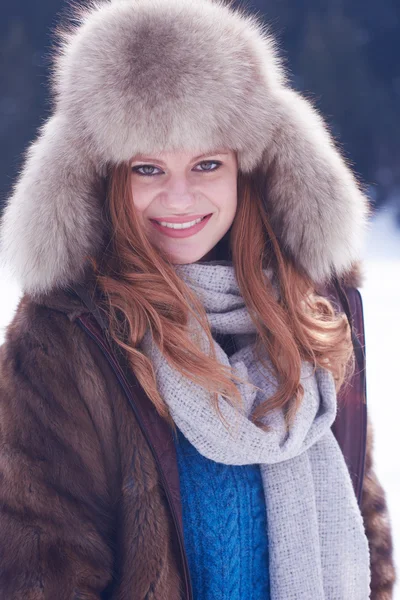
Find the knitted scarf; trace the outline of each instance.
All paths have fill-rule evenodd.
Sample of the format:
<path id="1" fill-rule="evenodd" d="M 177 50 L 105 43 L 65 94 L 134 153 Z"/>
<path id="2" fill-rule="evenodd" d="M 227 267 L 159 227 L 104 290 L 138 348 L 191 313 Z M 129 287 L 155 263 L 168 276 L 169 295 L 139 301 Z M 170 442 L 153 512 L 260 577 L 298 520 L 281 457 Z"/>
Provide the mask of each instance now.
<path id="1" fill-rule="evenodd" d="M 210 401 L 210 394 L 203 387 L 192 382 L 172 368 L 157 347 L 148 330 L 142 341 L 142 349 L 154 366 L 159 392 L 169 407 L 175 423 L 202 455 L 217 462 L 239 465 L 256 463 L 260 465 L 266 502 L 269 541 L 271 594 L 272 600 L 368 600 L 370 592 L 369 550 L 362 519 L 345 461 L 331 428 L 336 416 L 337 402 L 333 376 L 326 370 L 318 367 L 314 374 L 312 366 L 304 361 L 301 370 L 301 383 L 304 388 L 304 397 L 291 428 L 287 433 L 282 411 L 277 409 L 262 420 L 272 428 L 266 433 L 251 422 L 249 416 L 257 405 L 276 390 L 277 382 L 254 356 L 252 350 L 256 331 L 238 287 L 232 263 L 225 261 L 176 265 L 177 272 L 202 300 L 212 332 L 234 334 L 237 351 L 229 357 L 214 339 L 218 360 L 246 381 L 255 384 L 261 391 L 246 384 L 237 384 L 244 402 L 244 411 L 238 410 L 219 395 L 219 404 L 225 423 L 221 419 Z M 277 294 L 279 293 L 269 270 L 265 270 Z M 203 330 L 204 350 L 207 354 L 208 342 Z M 201 328 L 193 316 L 193 327 Z M 268 362 L 267 352 L 261 357 Z"/>

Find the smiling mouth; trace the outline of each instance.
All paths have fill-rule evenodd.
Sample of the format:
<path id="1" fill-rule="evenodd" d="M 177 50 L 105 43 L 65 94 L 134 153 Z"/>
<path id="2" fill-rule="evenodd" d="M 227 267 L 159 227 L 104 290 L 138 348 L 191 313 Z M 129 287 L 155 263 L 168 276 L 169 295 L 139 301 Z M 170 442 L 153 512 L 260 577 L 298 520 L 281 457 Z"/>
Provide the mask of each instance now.
<path id="1" fill-rule="evenodd" d="M 149 220 L 157 230 L 164 235 L 171 237 L 181 238 L 190 236 L 195 234 L 203 229 L 211 218 L 213 213 L 192 221 L 187 222 L 193 224 L 189 225 L 185 223 L 171 223 L 165 222 L 165 224 L 160 224 L 157 220 L 151 219 Z"/>
<path id="2" fill-rule="evenodd" d="M 202 219 L 210 215 L 210 213 L 203 215 L 194 215 L 182 216 L 159 218 L 155 218 L 149 219 L 158 223 L 184 224 L 185 224 Z"/>
<path id="3" fill-rule="evenodd" d="M 199 223 L 203 220 L 210 215 L 204 215 L 203 217 L 199 217 L 192 219 L 188 219 L 185 221 L 172 221 L 166 220 L 150 219 L 154 222 L 164 227 L 175 229 L 182 229 L 189 228 Z"/>

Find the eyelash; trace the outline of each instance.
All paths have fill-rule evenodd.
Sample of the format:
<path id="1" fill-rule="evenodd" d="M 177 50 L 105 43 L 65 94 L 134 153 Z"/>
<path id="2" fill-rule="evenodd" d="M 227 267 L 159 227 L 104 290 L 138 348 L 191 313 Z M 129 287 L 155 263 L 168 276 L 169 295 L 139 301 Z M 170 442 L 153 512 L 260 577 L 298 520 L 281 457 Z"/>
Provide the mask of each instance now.
<path id="1" fill-rule="evenodd" d="M 156 176 L 162 174 L 160 173 L 153 173 L 149 174 L 139 172 L 138 168 L 139 169 L 145 167 L 151 167 L 157 169 L 159 168 L 149 164 L 144 164 L 142 165 L 137 165 L 133 167 L 131 167 L 132 171 L 143 177 L 151 177 Z M 195 166 L 197 166 L 207 164 L 216 164 L 217 166 L 216 168 L 207 170 L 201 170 L 197 172 L 208 173 L 216 171 L 220 167 L 222 163 L 219 161 L 213 161 L 209 160 L 211 161 L 204 161 Z"/>

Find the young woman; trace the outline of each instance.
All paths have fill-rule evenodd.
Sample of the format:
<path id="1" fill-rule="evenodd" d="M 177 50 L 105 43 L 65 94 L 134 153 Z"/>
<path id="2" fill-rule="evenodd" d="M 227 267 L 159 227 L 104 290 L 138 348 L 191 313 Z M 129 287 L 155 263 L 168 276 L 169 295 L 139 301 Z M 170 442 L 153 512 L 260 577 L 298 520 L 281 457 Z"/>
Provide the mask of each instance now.
<path id="1" fill-rule="evenodd" d="M 372 470 L 370 430 L 365 466 L 353 472 L 332 429 L 343 407 L 338 399 L 355 372 L 352 332 L 346 314 L 322 293 L 332 282 L 354 288 L 361 283 L 359 254 L 369 211 L 367 202 L 314 107 L 289 86 L 272 37 L 257 19 L 218 0 L 119 0 L 93 4 L 75 16 L 69 29 L 59 29 L 60 46 L 53 65 L 54 111 L 27 152 L 24 168 L 1 218 L 1 254 L 15 271 L 24 293 L 0 351 L 0 597 L 9 600 L 168 600 L 188 599 L 358 600 L 390 598 L 394 579 L 390 534 L 384 494 Z M 346 437 L 355 440 L 362 429 L 347 422 Z"/>

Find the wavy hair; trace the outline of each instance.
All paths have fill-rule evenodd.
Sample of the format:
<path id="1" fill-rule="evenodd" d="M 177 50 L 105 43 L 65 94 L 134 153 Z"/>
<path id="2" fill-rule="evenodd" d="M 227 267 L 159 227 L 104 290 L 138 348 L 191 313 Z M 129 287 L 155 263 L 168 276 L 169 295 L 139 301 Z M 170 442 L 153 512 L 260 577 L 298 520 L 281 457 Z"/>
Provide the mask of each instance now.
<path id="1" fill-rule="evenodd" d="M 232 370 L 216 360 L 213 339 L 204 307 L 196 295 L 178 275 L 165 253 L 152 245 L 146 235 L 133 201 L 129 165 L 124 163 L 110 168 L 106 181 L 105 210 L 111 232 L 107 246 L 98 260 L 90 258 L 98 287 L 102 293 L 101 308 L 107 312 L 110 336 L 127 358 L 129 365 L 159 414 L 175 428 L 168 406 L 158 392 L 153 365 L 138 347 L 147 328 L 151 330 L 154 341 L 172 367 L 210 392 L 210 399 L 222 419 L 218 401 L 218 393 L 239 410 L 244 406 L 236 382 L 242 381 Z M 259 420 L 274 409 L 283 409 L 288 430 L 303 398 L 304 390 L 300 382 L 302 360 L 329 370 L 333 374 L 337 393 L 354 371 L 355 364 L 348 320 L 344 313 L 336 312 L 330 301 L 317 293 L 312 280 L 296 266 L 293 260 L 283 252 L 270 224 L 264 174 L 258 171 L 246 176 L 238 171 L 238 202 L 235 218 L 230 229 L 215 247 L 217 257 L 232 260 L 240 291 L 257 330 L 255 354 L 262 363 L 261 347 L 267 350 L 278 385 L 275 393 L 263 401 L 250 416 L 253 423 L 267 432 L 269 428 Z M 201 353 L 195 334 L 188 329 L 190 313 L 197 319 L 207 335 L 211 354 Z M 275 295 L 271 282 L 263 273 L 264 268 L 272 268 L 279 285 L 279 299 Z"/>

